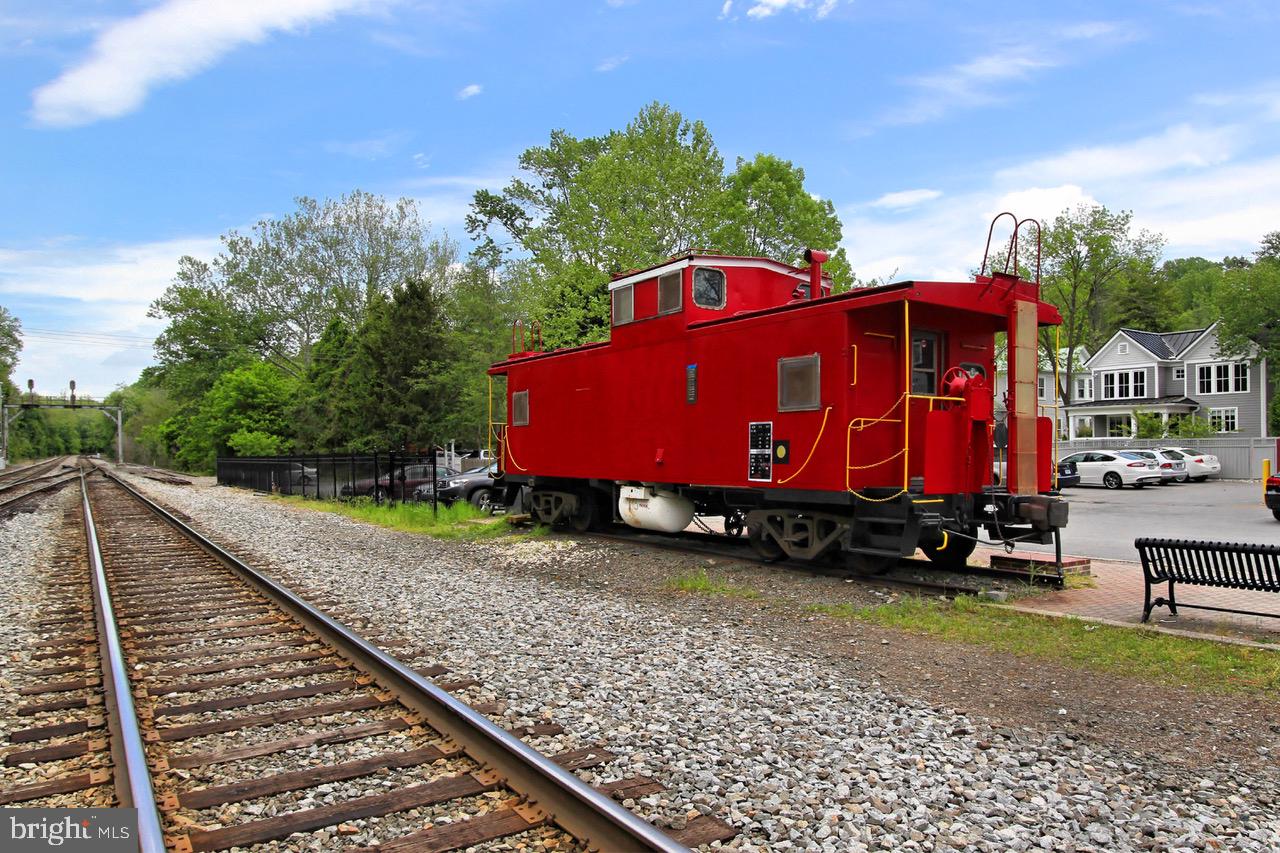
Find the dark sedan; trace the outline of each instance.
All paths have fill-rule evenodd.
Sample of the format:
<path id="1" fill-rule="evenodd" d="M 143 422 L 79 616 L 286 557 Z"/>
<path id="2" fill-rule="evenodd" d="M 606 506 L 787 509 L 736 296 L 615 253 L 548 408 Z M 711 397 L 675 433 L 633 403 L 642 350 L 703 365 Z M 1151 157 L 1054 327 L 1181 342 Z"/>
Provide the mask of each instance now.
<path id="1" fill-rule="evenodd" d="M 443 477 L 436 485 L 438 491 L 436 496 L 439 501 L 448 504 L 464 499 L 483 512 L 492 512 L 501 498 L 501 493 L 494 481 L 499 469 L 496 462 L 484 468 L 460 474 Z M 414 493 L 415 500 L 430 501 L 433 497 L 433 487 L 430 483 L 419 486 Z"/>
<path id="2" fill-rule="evenodd" d="M 1076 465 L 1075 461 L 1062 461 L 1057 463 L 1057 471 L 1058 475 L 1057 484 L 1059 489 L 1075 486 L 1079 484 L 1081 478 Z"/>
<path id="3" fill-rule="evenodd" d="M 457 470 L 440 465 L 434 467 L 435 477 L 432 476 L 433 466 L 429 464 L 410 464 L 402 467 L 398 466 L 395 472 L 393 492 L 390 485 L 392 479 L 387 475 L 380 476 L 376 484 L 372 478 L 357 480 L 354 484 L 354 490 L 351 484 L 343 485 L 339 493 L 344 496 L 363 495 L 381 498 L 391 495 L 397 498 L 413 495 L 416 489 L 424 484 L 430 485 L 434 479 L 445 479 L 458 475 Z"/>

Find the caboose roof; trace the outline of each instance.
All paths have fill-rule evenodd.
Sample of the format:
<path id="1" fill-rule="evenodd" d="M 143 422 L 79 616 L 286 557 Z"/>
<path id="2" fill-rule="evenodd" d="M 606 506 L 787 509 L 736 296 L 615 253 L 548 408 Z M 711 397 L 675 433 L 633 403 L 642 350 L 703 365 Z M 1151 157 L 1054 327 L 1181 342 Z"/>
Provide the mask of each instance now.
<path id="1" fill-rule="evenodd" d="M 644 269 L 623 273 L 613 279 L 609 285 L 611 290 L 696 265 L 706 265 L 724 268 L 762 268 L 806 282 L 808 278 L 807 270 L 764 257 L 727 255 L 703 252 L 692 252 L 666 260 Z"/>

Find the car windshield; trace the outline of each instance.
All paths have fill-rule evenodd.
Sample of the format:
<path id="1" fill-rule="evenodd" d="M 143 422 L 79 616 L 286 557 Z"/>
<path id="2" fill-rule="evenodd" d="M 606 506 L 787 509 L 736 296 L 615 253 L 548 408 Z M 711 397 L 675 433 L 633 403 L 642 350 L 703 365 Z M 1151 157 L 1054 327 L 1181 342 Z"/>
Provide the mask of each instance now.
<path id="1" fill-rule="evenodd" d="M 1139 453 L 1128 451 L 1120 451 L 1117 455 L 1123 458 L 1142 461 L 1149 461 L 1150 457 L 1145 457 Z"/>

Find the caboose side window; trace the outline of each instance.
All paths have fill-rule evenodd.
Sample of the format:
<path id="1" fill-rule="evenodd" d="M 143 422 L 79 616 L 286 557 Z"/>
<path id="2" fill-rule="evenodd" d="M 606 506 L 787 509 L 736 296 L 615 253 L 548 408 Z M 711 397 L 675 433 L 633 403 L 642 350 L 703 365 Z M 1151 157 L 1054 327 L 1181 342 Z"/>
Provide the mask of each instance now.
<path id="1" fill-rule="evenodd" d="M 678 312 L 682 307 L 682 291 L 681 272 L 676 272 L 661 277 L 658 281 L 658 313 L 662 314 Z"/>
<path id="2" fill-rule="evenodd" d="M 512 397 L 512 426 L 526 426 L 529 422 L 529 390 L 522 390 L 514 393 Z"/>
<path id="3" fill-rule="evenodd" d="M 612 305 L 613 325 L 617 326 L 632 322 L 634 318 L 634 294 L 632 285 L 615 289 L 612 293 Z"/>
<path id="4" fill-rule="evenodd" d="M 911 392 L 915 394 L 925 394 L 932 395 L 937 393 L 939 338 L 937 332 L 917 331 L 912 333 L 911 340 L 912 365 L 911 370 Z"/>
<path id="5" fill-rule="evenodd" d="M 693 302 L 699 307 L 711 309 L 720 309 L 726 306 L 726 279 L 725 274 L 722 270 L 713 268 L 700 267 L 693 270 Z"/>
<path id="6" fill-rule="evenodd" d="M 807 356 L 778 359 L 778 408 L 779 412 L 817 410 L 820 406 L 820 357 L 817 353 Z"/>

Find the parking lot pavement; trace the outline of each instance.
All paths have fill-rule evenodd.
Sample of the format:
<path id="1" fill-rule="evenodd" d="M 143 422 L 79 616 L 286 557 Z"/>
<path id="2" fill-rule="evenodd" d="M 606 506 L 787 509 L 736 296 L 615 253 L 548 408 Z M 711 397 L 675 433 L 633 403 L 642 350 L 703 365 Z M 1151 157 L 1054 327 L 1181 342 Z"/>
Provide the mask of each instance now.
<path id="1" fill-rule="evenodd" d="M 1063 531 L 1063 552 L 1067 554 L 1106 559 L 1139 560 L 1132 542 L 1139 537 L 1177 538 L 1259 544 L 1280 544 L 1280 524 L 1263 504 L 1260 483 L 1211 480 L 1207 482 L 1152 486 L 1137 490 L 1128 487 L 1114 492 L 1101 487 L 1079 486 L 1067 489 L 1062 493 L 1070 503 L 1069 524 Z M 1018 545 L 1030 549 L 1052 552 L 1052 547 Z"/>

